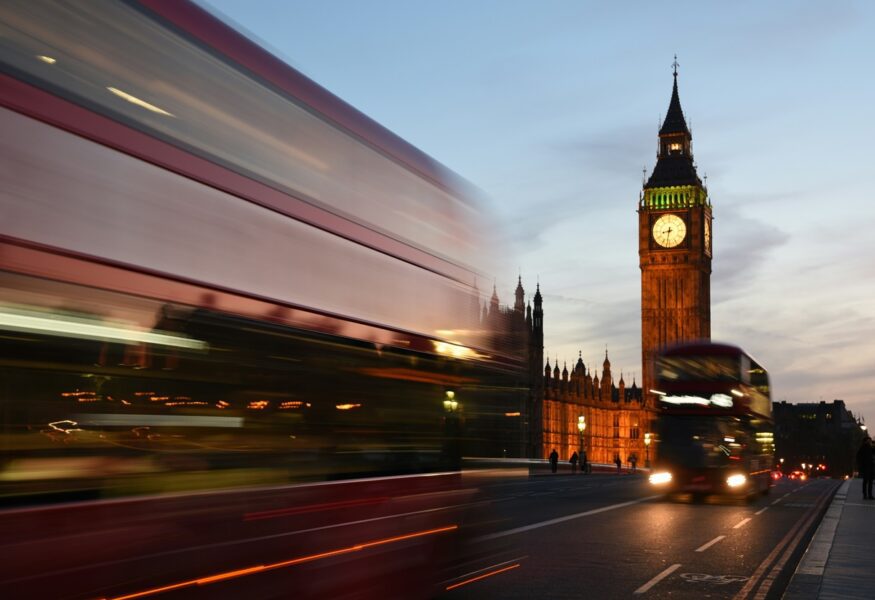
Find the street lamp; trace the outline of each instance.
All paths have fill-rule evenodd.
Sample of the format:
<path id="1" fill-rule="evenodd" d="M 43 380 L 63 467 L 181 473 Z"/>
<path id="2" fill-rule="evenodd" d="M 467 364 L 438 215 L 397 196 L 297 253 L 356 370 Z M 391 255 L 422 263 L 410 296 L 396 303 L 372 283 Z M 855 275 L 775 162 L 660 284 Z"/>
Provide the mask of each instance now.
<path id="1" fill-rule="evenodd" d="M 455 392 L 451 390 L 447 390 L 445 393 L 446 398 L 443 402 L 443 405 L 446 411 L 451 412 L 455 412 L 459 403 L 455 399 Z"/>
<path id="2" fill-rule="evenodd" d="M 649 451 L 649 447 L 652 441 L 651 435 L 653 435 L 649 432 L 644 434 L 645 456 L 645 467 L 650 469 Z"/>
<path id="3" fill-rule="evenodd" d="M 443 406 L 445 410 L 444 425 L 444 452 L 447 462 L 447 467 L 453 470 L 457 470 L 461 468 L 461 460 L 462 452 L 460 436 L 460 421 L 458 413 L 457 415 L 458 403 L 453 390 L 446 390 L 443 402 Z"/>

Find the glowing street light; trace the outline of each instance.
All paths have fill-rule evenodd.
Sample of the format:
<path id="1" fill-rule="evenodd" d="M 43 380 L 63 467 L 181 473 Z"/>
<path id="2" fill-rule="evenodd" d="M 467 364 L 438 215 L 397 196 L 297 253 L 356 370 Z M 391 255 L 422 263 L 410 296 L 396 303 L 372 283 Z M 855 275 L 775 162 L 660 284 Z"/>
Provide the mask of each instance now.
<path id="1" fill-rule="evenodd" d="M 458 406 L 458 403 L 455 399 L 455 392 L 451 390 L 447 390 L 445 393 L 446 398 L 443 402 L 443 405 L 446 411 L 451 412 L 455 412 Z"/>
<path id="2" fill-rule="evenodd" d="M 649 447 L 652 441 L 652 434 L 648 432 L 644 434 L 645 456 L 645 467 L 650 468 L 649 451 Z"/>

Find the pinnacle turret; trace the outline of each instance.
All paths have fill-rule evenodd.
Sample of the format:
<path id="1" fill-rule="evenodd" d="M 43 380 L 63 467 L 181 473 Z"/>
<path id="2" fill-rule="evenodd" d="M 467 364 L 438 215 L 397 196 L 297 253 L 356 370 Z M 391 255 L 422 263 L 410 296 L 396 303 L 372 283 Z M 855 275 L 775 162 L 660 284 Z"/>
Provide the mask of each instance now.
<path id="1" fill-rule="evenodd" d="M 673 76 L 674 80 L 672 94 L 668 110 L 664 121 L 659 133 L 660 136 L 671 134 L 682 134 L 691 135 L 685 119 L 679 98 L 677 78 L 678 76 L 677 68 L 678 64 L 675 57 Z"/>
<path id="2" fill-rule="evenodd" d="M 524 290 L 522 286 L 521 279 L 521 275 L 518 280 L 518 284 L 515 291 L 515 301 L 514 310 L 519 313 L 523 312 L 525 308 L 524 295 Z"/>
<path id="3" fill-rule="evenodd" d="M 659 147 L 657 163 L 644 186 L 645 189 L 690 185 L 703 185 L 697 174 L 692 154 L 692 136 L 686 122 L 679 98 L 678 85 L 677 60 L 673 66 L 673 87 L 669 107 L 663 124 L 659 131 Z"/>

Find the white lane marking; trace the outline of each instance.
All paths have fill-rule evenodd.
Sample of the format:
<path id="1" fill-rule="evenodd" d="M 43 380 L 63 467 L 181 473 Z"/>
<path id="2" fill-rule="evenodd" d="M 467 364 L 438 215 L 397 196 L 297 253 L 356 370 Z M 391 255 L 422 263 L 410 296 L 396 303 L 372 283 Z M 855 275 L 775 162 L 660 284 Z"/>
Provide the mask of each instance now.
<path id="1" fill-rule="evenodd" d="M 720 535 L 696 549 L 695 552 L 703 552 L 726 537 L 725 535 Z"/>
<path id="2" fill-rule="evenodd" d="M 528 558 L 528 554 L 499 563 L 470 572 L 469 572 L 449 580 L 444 581 L 443 584 L 449 583 L 452 581 L 460 581 L 487 571 L 503 567 L 516 562 L 521 562 Z"/>
<path id="3" fill-rule="evenodd" d="M 733 529 L 737 529 L 743 526 L 750 521 L 751 521 L 751 518 L 746 518 L 741 521 L 735 525 L 734 524 Z"/>
<path id="4" fill-rule="evenodd" d="M 781 500 L 781 498 L 780 498 L 771 502 L 771 505 L 774 505 L 780 502 Z"/>
<path id="5" fill-rule="evenodd" d="M 755 512 L 755 515 L 759 515 L 765 512 L 770 507 L 766 506 L 759 510 L 760 511 Z"/>
<path id="6" fill-rule="evenodd" d="M 659 574 L 643 585 L 636 590 L 635 590 L 634 594 L 642 594 L 647 592 L 651 588 L 676 570 L 681 567 L 681 563 L 676 563 L 667 568 Z"/>
<path id="7" fill-rule="evenodd" d="M 486 535 L 476 539 L 478 541 L 484 541 L 509 536 L 575 519 L 605 512 L 633 505 L 653 499 L 661 497 L 661 495 L 654 495 L 635 500 L 607 506 L 583 512 L 556 518 L 504 531 Z"/>

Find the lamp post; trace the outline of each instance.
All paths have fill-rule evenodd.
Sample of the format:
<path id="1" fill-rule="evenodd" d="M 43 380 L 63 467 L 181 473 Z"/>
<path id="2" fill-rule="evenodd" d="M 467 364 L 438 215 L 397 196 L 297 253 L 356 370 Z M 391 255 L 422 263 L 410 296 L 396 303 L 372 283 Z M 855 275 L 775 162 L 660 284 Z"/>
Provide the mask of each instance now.
<path id="1" fill-rule="evenodd" d="M 648 432 L 644 434 L 645 456 L 645 467 L 650 469 L 649 448 L 652 440 L 651 433 Z"/>
<path id="2" fill-rule="evenodd" d="M 462 451 L 460 437 L 460 427 L 459 416 L 457 415 L 458 403 L 453 390 L 446 390 L 443 405 L 446 414 L 444 418 L 445 436 L 445 450 L 446 458 L 448 462 L 447 466 L 453 470 L 461 469 L 461 457 Z"/>
<path id="3" fill-rule="evenodd" d="M 586 421 L 584 415 L 580 415 L 578 418 L 578 422 L 577 425 L 579 433 L 579 454 L 581 461 L 581 472 L 585 474 L 586 462 L 587 462 L 584 458 L 584 432 L 586 428 Z"/>
<path id="4" fill-rule="evenodd" d="M 456 411 L 458 403 L 455 399 L 455 392 L 451 390 L 447 390 L 445 393 L 446 398 L 443 402 L 443 405 L 446 411 L 451 413 Z"/>

